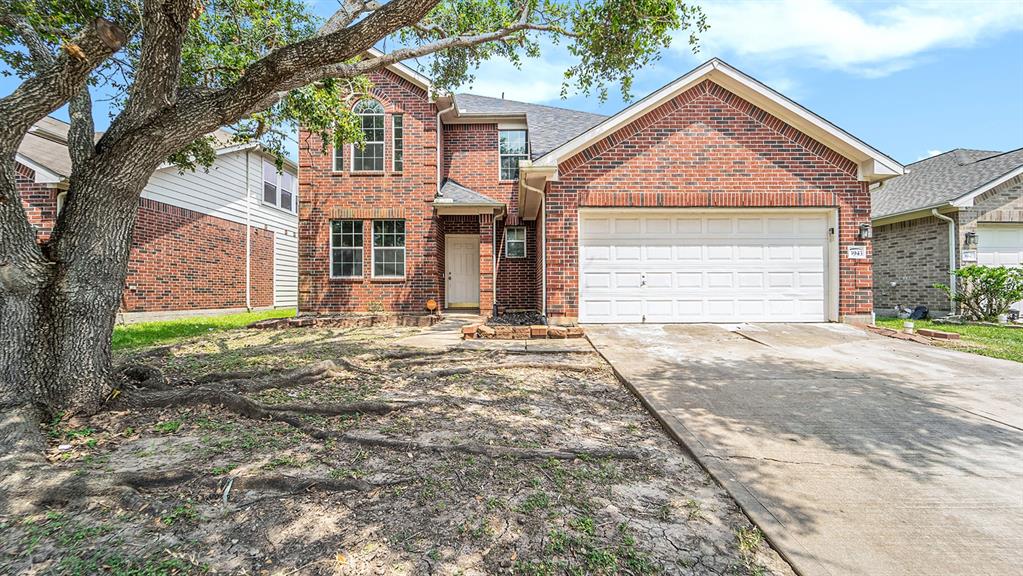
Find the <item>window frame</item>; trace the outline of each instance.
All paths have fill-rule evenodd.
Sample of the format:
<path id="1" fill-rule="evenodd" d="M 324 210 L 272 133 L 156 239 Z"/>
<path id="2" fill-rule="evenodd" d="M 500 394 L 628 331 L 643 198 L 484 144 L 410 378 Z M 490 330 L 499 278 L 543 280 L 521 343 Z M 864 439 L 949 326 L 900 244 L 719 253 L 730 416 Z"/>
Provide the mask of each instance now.
<path id="1" fill-rule="evenodd" d="M 332 279 L 363 279 L 365 275 L 364 265 L 365 261 L 365 221 L 357 219 L 330 219 L 329 242 L 329 277 Z M 358 251 L 359 257 L 357 260 L 360 274 L 351 276 L 335 275 L 334 271 L 335 255 L 335 250 L 343 251 L 347 250 Z M 358 223 L 360 227 L 359 235 L 361 238 L 361 242 L 359 246 L 334 246 L 334 222 L 342 223 L 342 230 L 338 233 L 344 236 L 343 224 L 344 222 Z"/>
<path id="2" fill-rule="evenodd" d="M 520 173 L 518 163 L 515 167 L 516 175 L 514 178 L 504 178 L 503 161 L 504 158 L 517 158 L 520 160 L 524 159 L 528 160 L 530 157 L 530 145 L 528 128 L 508 128 L 498 129 L 498 152 L 499 156 L 498 167 L 498 180 L 502 182 L 511 182 L 518 181 Z M 506 132 L 523 132 L 525 139 L 525 152 L 513 154 L 503 152 L 501 149 L 501 134 Z"/>
<path id="3" fill-rule="evenodd" d="M 274 163 L 269 161 L 264 158 L 262 161 L 261 171 L 260 204 L 274 208 L 290 214 L 297 214 L 299 198 L 298 189 L 298 176 L 286 170 L 278 171 Z M 284 188 L 285 173 L 290 176 L 292 183 L 291 189 L 287 191 L 291 194 L 292 203 L 291 208 L 284 208 L 281 204 L 281 193 Z M 266 200 L 266 184 L 271 184 L 275 186 L 274 199 L 274 203 Z M 267 181 L 265 171 L 267 167 L 274 171 L 274 182 Z"/>
<path id="4" fill-rule="evenodd" d="M 366 113 L 362 112 L 356 112 L 355 115 L 360 118 L 360 127 L 363 131 L 363 146 L 361 151 L 365 151 L 370 144 L 376 145 L 380 145 L 381 152 L 380 159 L 381 164 L 379 169 L 356 169 L 355 155 L 360 148 L 358 144 L 353 143 L 350 145 L 351 151 L 350 159 L 351 163 L 349 172 L 353 174 L 378 174 L 386 171 L 387 161 L 387 156 L 386 143 L 387 139 L 386 128 L 386 112 L 384 107 L 378 100 L 371 98 L 366 98 L 358 102 L 355 106 L 356 109 L 365 102 L 373 102 L 377 107 L 379 112 Z M 369 140 L 365 139 L 365 128 L 363 119 L 368 117 L 379 117 L 380 121 L 381 140 Z M 362 163 L 365 164 L 365 158 Z"/>
<path id="5" fill-rule="evenodd" d="M 391 116 L 391 137 L 392 149 L 391 168 L 392 172 L 399 173 L 403 172 L 404 158 L 404 131 L 403 114 L 398 113 Z"/>
<path id="6" fill-rule="evenodd" d="M 341 144 L 333 143 L 331 147 L 332 149 L 332 172 L 339 173 L 344 171 L 344 152 L 345 144 Z"/>
<path id="7" fill-rule="evenodd" d="M 406 220 L 402 219 L 375 219 L 371 221 L 371 279 L 394 280 L 405 279 L 407 276 L 407 233 Z M 402 275 L 378 275 L 376 269 L 377 257 L 377 249 L 382 250 L 401 250 Z M 402 241 L 402 246 L 376 246 L 376 225 L 379 221 L 380 223 L 389 222 L 402 222 L 402 228 L 401 235 Z M 387 234 L 385 231 L 380 234 Z"/>
<path id="8" fill-rule="evenodd" d="M 528 232 L 526 226 L 509 226 L 505 228 L 505 259 L 524 259 L 528 257 Z M 509 253 L 509 248 L 512 243 L 522 243 L 522 256 L 514 256 Z M 522 230 L 522 240 L 512 240 L 508 232 L 512 230 Z"/>

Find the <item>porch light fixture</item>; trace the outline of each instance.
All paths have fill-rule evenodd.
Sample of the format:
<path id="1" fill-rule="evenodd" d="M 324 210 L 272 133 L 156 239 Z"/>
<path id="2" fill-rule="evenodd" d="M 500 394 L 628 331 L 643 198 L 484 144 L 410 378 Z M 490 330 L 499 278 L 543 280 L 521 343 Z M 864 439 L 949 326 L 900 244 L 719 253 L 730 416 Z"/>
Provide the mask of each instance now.
<path id="1" fill-rule="evenodd" d="M 978 234 L 975 232 L 966 232 L 964 236 L 964 248 L 972 250 L 977 248 L 978 242 Z"/>
<path id="2" fill-rule="evenodd" d="M 859 225 L 859 229 L 858 238 L 861 240 L 868 240 L 872 238 L 872 226 L 868 223 L 864 223 Z"/>

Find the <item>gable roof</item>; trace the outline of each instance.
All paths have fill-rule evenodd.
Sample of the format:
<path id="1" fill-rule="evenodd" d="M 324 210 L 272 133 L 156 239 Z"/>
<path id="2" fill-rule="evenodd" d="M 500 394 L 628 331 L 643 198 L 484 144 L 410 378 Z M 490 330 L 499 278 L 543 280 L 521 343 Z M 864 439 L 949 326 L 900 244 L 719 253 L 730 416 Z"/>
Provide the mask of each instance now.
<path id="1" fill-rule="evenodd" d="M 1012 151 L 1003 152 L 963 149 L 956 149 L 907 165 L 906 174 L 885 182 L 871 191 L 872 219 L 885 218 L 948 205 L 966 205 L 976 196 L 1023 172 L 1023 148 Z"/>
<path id="2" fill-rule="evenodd" d="M 603 115 L 551 106 L 541 105 L 464 93 L 454 94 L 454 103 L 459 117 L 467 119 L 474 117 L 488 118 L 499 117 L 525 117 L 529 136 L 530 151 L 531 159 L 539 158 L 572 138 L 604 121 L 608 118 Z"/>
<path id="3" fill-rule="evenodd" d="M 533 166 L 555 166 L 638 119 L 680 94 L 706 80 L 710 80 L 823 144 L 845 157 L 857 163 L 860 179 L 876 181 L 902 174 L 903 168 L 901 164 L 823 118 L 721 60 L 713 58 L 588 130 L 566 142 L 535 160 Z"/>
<path id="4" fill-rule="evenodd" d="M 445 179 L 438 193 L 435 198 L 434 202 L 438 204 L 443 204 L 469 206 L 502 206 L 504 204 L 468 188 L 450 179 Z"/>

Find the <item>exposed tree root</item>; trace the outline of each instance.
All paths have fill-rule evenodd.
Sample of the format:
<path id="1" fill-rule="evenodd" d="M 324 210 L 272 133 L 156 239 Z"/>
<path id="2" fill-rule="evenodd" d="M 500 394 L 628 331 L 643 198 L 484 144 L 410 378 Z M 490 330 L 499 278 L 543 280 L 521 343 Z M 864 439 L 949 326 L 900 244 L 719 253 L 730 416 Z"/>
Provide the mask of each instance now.
<path id="1" fill-rule="evenodd" d="M 289 412 L 301 414 L 334 415 L 367 414 L 384 415 L 399 410 L 430 405 L 439 405 L 443 403 L 438 401 L 433 402 L 409 400 L 410 401 L 367 401 L 344 404 L 286 404 L 262 405 L 267 410 L 273 412 Z"/>
<path id="2" fill-rule="evenodd" d="M 511 363 L 499 363 L 482 365 L 462 366 L 415 373 L 413 377 L 420 380 L 442 378 L 457 375 L 483 372 L 495 370 L 520 369 L 543 369 L 576 372 L 584 372 L 591 371 L 601 368 L 597 365 L 588 364 L 540 363 L 515 362 Z"/>
<path id="3" fill-rule="evenodd" d="M 474 444 L 444 444 L 402 439 L 375 434 L 347 432 L 338 434 L 328 432 L 327 437 L 366 446 L 381 447 L 409 451 L 459 452 L 484 456 L 494 459 L 506 458 L 521 459 L 547 459 L 570 460 L 578 458 L 640 460 L 647 456 L 647 452 L 640 450 L 570 447 L 555 449 L 536 449 Z"/>

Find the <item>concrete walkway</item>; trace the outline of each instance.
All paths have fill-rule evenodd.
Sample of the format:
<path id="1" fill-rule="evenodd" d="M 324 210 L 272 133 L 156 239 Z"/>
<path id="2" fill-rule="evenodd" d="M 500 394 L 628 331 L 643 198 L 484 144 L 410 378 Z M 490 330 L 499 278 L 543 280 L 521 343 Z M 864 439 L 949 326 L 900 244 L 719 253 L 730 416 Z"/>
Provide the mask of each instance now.
<path id="1" fill-rule="evenodd" d="M 671 431 L 732 494 L 778 550 L 802 575 L 1023 575 L 1023 365 L 874 335 L 843 325 L 764 325 L 730 326 L 697 325 L 586 327 L 591 342 Z"/>

